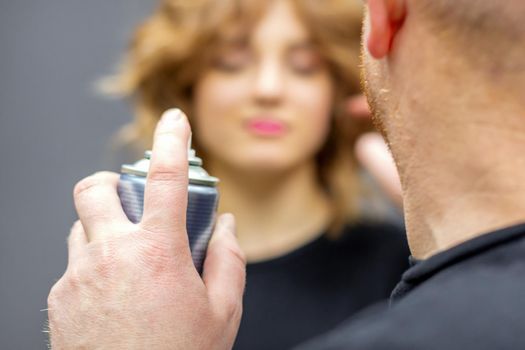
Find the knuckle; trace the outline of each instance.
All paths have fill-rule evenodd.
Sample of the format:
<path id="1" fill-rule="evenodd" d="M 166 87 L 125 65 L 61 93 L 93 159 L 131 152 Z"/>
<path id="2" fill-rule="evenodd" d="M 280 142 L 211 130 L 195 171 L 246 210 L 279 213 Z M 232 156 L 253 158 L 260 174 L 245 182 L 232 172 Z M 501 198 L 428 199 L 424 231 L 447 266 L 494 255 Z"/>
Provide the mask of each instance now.
<path id="1" fill-rule="evenodd" d="M 73 224 L 70 231 L 73 232 L 73 231 L 82 230 L 83 228 L 83 226 L 80 220 L 77 219 Z"/>
<path id="2" fill-rule="evenodd" d="M 68 241 L 71 241 L 76 233 L 81 232 L 84 230 L 83 226 L 80 220 L 76 220 L 72 226 L 68 237 Z"/>
<path id="3" fill-rule="evenodd" d="M 97 246 L 92 258 L 92 269 L 97 277 L 104 278 L 108 278 L 114 274 L 118 267 L 118 262 L 120 258 L 120 252 L 118 248 L 118 244 L 113 240 L 108 240 L 104 241 L 98 242 Z M 84 276 L 84 274 L 79 274 L 79 276 Z"/>
<path id="4" fill-rule="evenodd" d="M 148 180 L 154 181 L 160 183 L 187 183 L 187 169 L 180 164 L 167 164 L 163 163 L 161 164 L 157 164 L 154 169 L 153 167 L 148 174 Z"/>
<path id="5" fill-rule="evenodd" d="M 51 288 L 47 298 L 47 301 L 48 309 L 52 310 L 53 309 L 57 306 L 60 299 L 60 295 L 62 294 L 63 286 L 63 277 L 57 281 Z"/>
<path id="6" fill-rule="evenodd" d="M 227 254 L 233 257 L 233 259 L 237 261 L 239 265 L 244 266 L 246 265 L 247 261 L 246 255 L 237 242 L 237 240 L 235 237 L 234 227 L 228 227 L 220 226 L 219 230 L 224 230 L 221 232 L 222 236 L 227 238 L 222 240 L 223 242 L 222 246 L 226 251 Z"/>
<path id="7" fill-rule="evenodd" d="M 180 134 L 180 130 L 178 129 L 176 130 L 162 131 L 158 130 L 155 136 L 155 143 L 158 147 L 158 152 L 153 154 L 153 159 L 156 161 L 162 160 L 164 162 L 169 162 L 180 161 L 186 157 L 187 147 L 187 138 Z"/>
<path id="8" fill-rule="evenodd" d="M 109 172 L 98 172 L 93 174 L 81 180 L 75 185 L 73 193 L 76 198 L 83 194 L 95 188 L 106 185 L 109 183 L 113 183 L 118 176 L 117 174 Z"/>
<path id="9" fill-rule="evenodd" d="M 93 175 L 83 179 L 76 184 L 74 188 L 74 198 L 78 198 L 83 195 L 97 187 L 101 185 L 101 180 Z"/>
<path id="10" fill-rule="evenodd" d="M 85 282 L 85 278 L 81 271 L 79 267 L 75 265 L 71 266 L 69 266 L 63 278 L 68 288 L 76 289 L 77 288 Z"/>
<path id="11" fill-rule="evenodd" d="M 94 177 L 101 180 L 113 180 L 119 176 L 118 174 L 113 172 L 107 171 L 99 171 L 92 174 L 92 177 Z"/>
<path id="12" fill-rule="evenodd" d="M 243 275 L 245 275 L 246 259 L 246 258 L 243 252 L 242 252 L 238 249 L 236 249 L 232 251 L 232 255 L 237 262 L 237 266 L 239 266 L 239 269 L 242 270 Z"/>
<path id="13" fill-rule="evenodd" d="M 83 258 L 73 263 L 68 264 L 67 268 L 64 274 L 61 279 L 61 291 L 68 294 L 76 293 L 84 288 L 92 286 L 94 281 L 93 270 L 92 265 L 89 260 Z"/>
<path id="14" fill-rule="evenodd" d="M 94 180 L 92 176 L 89 176 L 85 178 L 76 183 L 74 187 L 73 193 L 74 197 L 78 197 L 88 189 L 95 185 Z"/>
<path id="15" fill-rule="evenodd" d="M 238 245 L 230 244 L 229 244 L 225 246 L 225 248 L 229 254 L 237 263 L 237 265 L 242 266 L 243 270 L 245 269 L 246 261 L 246 256 L 244 252 L 242 251 Z"/>

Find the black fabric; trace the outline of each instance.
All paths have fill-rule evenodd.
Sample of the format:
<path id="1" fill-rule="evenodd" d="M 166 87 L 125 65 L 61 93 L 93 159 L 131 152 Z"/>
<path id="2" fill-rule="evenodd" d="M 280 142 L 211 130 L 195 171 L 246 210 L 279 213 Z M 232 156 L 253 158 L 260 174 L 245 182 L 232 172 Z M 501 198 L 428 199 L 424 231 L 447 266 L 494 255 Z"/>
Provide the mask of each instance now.
<path id="1" fill-rule="evenodd" d="M 360 224 L 345 228 L 338 240 L 331 240 L 324 235 L 312 242 L 284 256 L 258 263 L 248 264 L 243 316 L 234 349 L 267 350 L 288 349 L 312 337 L 328 331 L 364 307 L 381 300 L 386 300 L 408 266 L 409 253 L 403 231 L 395 226 L 383 224 Z"/>
<path id="2" fill-rule="evenodd" d="M 384 307 L 367 310 L 358 317 L 330 333 L 298 348 L 302 350 L 327 349 L 357 349 L 361 350 L 378 349 L 445 349 L 449 350 L 464 349 L 525 349 L 525 225 L 519 225 L 484 235 L 436 255 L 427 260 L 418 262 L 406 272 L 392 295 L 392 304 L 389 311 Z"/>

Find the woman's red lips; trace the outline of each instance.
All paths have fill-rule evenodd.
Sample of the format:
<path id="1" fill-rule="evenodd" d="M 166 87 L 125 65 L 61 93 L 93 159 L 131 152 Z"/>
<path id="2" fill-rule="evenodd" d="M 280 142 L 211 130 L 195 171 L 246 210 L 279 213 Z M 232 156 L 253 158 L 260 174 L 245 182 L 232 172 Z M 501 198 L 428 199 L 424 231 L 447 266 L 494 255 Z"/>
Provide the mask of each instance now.
<path id="1" fill-rule="evenodd" d="M 285 132 L 286 128 L 285 124 L 283 122 L 273 119 L 253 119 L 247 122 L 247 127 L 252 133 L 263 136 L 277 136 L 281 135 Z"/>

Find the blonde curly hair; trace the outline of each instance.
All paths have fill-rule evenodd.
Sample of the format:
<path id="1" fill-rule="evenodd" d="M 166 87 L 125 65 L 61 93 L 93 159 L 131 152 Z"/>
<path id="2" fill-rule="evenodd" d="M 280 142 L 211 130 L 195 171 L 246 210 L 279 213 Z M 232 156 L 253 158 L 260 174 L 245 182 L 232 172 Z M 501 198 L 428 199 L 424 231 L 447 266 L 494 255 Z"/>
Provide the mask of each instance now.
<path id="1" fill-rule="evenodd" d="M 249 31 L 265 11 L 270 2 L 265 0 L 162 0 L 153 14 L 142 23 L 135 32 L 118 74 L 105 80 L 105 90 L 132 99 L 136 113 L 134 121 L 121 130 L 119 138 L 122 142 L 137 149 L 150 148 L 154 128 L 162 112 L 173 107 L 179 107 L 187 113 L 191 124 L 193 86 L 206 66 L 223 32 L 232 26 L 242 25 Z M 344 224 L 359 217 L 358 202 L 361 186 L 353 153 L 353 145 L 359 133 L 370 125 L 349 118 L 345 103 L 349 96 L 360 93 L 360 41 L 362 18 L 362 3 L 357 0 L 274 0 L 291 2 L 306 26 L 316 47 L 328 64 L 337 94 L 332 114 L 332 127 L 326 142 L 317 155 L 318 177 L 331 200 L 333 217 L 332 231 L 336 231 Z M 201 157 L 207 158 L 199 148 L 198 135 L 194 135 L 194 145 Z"/>

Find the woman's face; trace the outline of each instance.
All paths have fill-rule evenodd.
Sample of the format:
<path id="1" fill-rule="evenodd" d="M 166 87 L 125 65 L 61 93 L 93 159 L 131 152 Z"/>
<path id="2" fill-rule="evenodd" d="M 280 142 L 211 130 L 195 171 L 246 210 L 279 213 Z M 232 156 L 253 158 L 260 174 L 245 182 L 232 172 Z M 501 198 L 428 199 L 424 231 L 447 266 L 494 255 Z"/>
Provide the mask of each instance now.
<path id="1" fill-rule="evenodd" d="M 288 1 L 274 1 L 246 39 L 240 32 L 223 38 L 211 65 L 196 83 L 194 99 L 194 126 L 201 147 L 212 160 L 241 170 L 272 171 L 285 171 L 310 161 L 321 148 L 328 134 L 334 92 L 332 79 L 326 64 L 312 43 L 307 30 Z"/>

